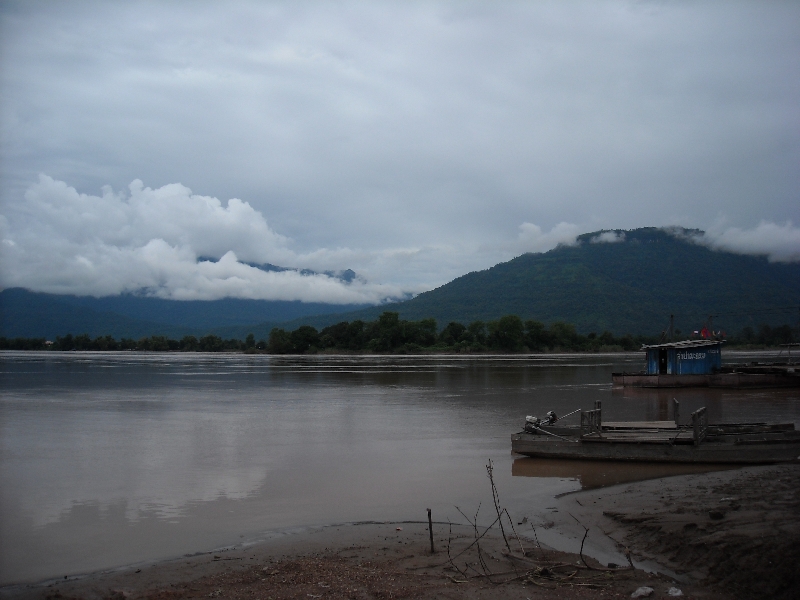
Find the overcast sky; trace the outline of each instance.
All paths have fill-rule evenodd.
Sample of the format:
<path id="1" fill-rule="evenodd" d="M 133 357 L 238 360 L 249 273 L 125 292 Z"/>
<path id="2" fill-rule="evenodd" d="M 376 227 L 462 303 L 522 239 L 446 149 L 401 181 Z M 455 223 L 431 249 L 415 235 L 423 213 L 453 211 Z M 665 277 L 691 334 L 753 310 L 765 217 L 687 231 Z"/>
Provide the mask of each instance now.
<path id="1" fill-rule="evenodd" d="M 425 290 L 528 251 L 544 251 L 592 230 L 677 225 L 708 230 L 707 245 L 768 255 L 774 260 L 800 260 L 800 2 L 177 2 L 1 2 L 0 186 L 1 287 L 22 286 L 41 291 L 102 295 L 134 290 L 174 298 L 252 297 L 341 302 L 374 301 Z M 352 267 L 361 278 L 349 285 L 324 276 L 264 273 L 245 262 L 336 271 Z"/>

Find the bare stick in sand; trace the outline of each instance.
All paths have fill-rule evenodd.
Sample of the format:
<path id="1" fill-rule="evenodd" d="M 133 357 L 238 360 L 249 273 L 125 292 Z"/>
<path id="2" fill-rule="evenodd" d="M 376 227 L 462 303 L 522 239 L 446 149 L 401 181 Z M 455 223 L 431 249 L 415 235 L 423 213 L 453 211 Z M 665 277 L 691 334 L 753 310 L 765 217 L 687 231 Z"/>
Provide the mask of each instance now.
<path id="1" fill-rule="evenodd" d="M 501 512 L 499 505 L 499 499 L 497 490 L 493 480 L 493 469 L 492 462 L 490 459 L 486 467 L 491 486 L 494 504 L 498 518 L 500 529 L 508 551 L 511 552 L 510 544 L 507 539 L 502 521 Z"/>
<path id="2" fill-rule="evenodd" d="M 431 509 L 428 507 L 427 511 L 429 527 L 430 543 L 431 554 L 435 553 L 434 545 L 434 541 L 432 529 L 432 522 Z"/>

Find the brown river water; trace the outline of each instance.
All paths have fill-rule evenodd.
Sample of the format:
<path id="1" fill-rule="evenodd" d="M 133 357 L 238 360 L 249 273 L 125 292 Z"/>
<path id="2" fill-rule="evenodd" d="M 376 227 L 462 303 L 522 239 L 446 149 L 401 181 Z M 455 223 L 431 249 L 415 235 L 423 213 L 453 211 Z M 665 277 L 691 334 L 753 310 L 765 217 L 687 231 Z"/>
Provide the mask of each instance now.
<path id="1" fill-rule="evenodd" d="M 642 354 L 494 356 L 452 356 L 278 357 L 228 354 L 0 352 L 0 585 L 55 578 L 245 544 L 319 525 L 360 521 L 424 520 L 430 507 L 435 521 L 464 521 L 455 506 L 490 522 L 491 496 L 485 466 L 491 459 L 501 502 L 515 519 L 535 515 L 551 507 L 555 496 L 587 488 L 696 471 L 698 467 L 544 461 L 512 456 L 509 435 L 521 429 L 525 416 L 554 410 L 560 415 L 602 400 L 604 420 L 670 420 L 672 397 L 680 400 L 682 416 L 706 405 L 712 422 L 792 421 L 800 425 L 800 391 L 772 390 L 739 391 L 701 390 L 622 391 L 611 387 L 611 371 L 641 369 Z M 727 360 L 764 360 L 769 354 L 728 355 Z"/>

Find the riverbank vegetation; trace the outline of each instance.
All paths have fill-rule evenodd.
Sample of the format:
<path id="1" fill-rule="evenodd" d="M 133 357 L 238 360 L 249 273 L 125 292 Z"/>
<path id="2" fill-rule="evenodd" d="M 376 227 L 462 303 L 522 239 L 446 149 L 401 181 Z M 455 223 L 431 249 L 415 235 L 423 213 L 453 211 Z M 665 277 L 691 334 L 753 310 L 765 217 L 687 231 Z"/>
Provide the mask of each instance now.
<path id="1" fill-rule="evenodd" d="M 490 322 L 475 321 L 467 325 L 452 321 L 440 330 L 434 318 L 415 321 L 401 320 L 398 313 L 386 311 L 375 321 L 344 321 L 321 330 L 305 325 L 291 331 L 274 327 L 267 340 L 258 340 L 250 333 L 245 340 L 225 339 L 215 335 L 185 336 L 179 340 L 157 335 L 137 339 L 124 338 L 117 340 L 110 336 L 91 338 L 87 334 L 58 336 L 53 342 L 42 338 L 0 338 L 0 349 L 11 350 L 112 351 L 134 350 L 140 351 L 233 352 L 283 354 L 352 353 L 382 353 L 405 354 L 428 353 L 479 353 L 584 352 L 635 351 L 643 344 L 659 343 L 660 339 L 649 336 L 615 336 L 609 332 L 579 334 L 573 324 L 554 322 L 548 326 L 536 320 L 524 320 L 513 314 Z M 773 328 L 762 324 L 758 329 L 746 327 L 738 334 L 727 339 L 729 347 L 762 348 L 795 342 L 800 338 L 797 331 L 788 325 Z"/>

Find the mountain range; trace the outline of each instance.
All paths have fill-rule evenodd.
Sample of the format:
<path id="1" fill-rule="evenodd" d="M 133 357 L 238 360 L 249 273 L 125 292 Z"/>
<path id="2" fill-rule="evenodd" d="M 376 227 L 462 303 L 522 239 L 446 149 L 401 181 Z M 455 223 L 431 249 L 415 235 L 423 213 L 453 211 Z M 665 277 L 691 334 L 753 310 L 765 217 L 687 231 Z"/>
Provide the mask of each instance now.
<path id="1" fill-rule="evenodd" d="M 132 295 L 101 298 L 52 295 L 15 288 L 0 291 L 0 335 L 7 337 L 52 337 L 68 333 L 137 338 L 155 334 L 173 336 L 209 334 L 242 339 L 250 332 L 264 340 L 275 325 L 290 331 L 304 324 L 321 328 L 342 321 L 373 320 L 386 310 L 396 311 L 405 320 L 437 319 L 440 329 L 452 320 L 467 324 L 476 320 L 491 321 L 509 313 L 547 323 L 562 321 L 574 324 L 580 333 L 609 331 L 615 334 L 656 334 L 667 327 L 670 314 L 675 315 L 675 327 L 686 331 L 701 327 L 712 314 L 714 327 L 735 331 L 747 326 L 797 324 L 800 301 L 800 264 L 769 262 L 766 258 L 713 250 L 695 242 L 698 230 L 645 228 L 630 230 L 599 231 L 579 236 L 574 245 L 563 245 L 544 253 L 529 253 L 482 271 L 472 272 L 407 301 L 371 307 L 256 300 L 175 301 Z"/>

